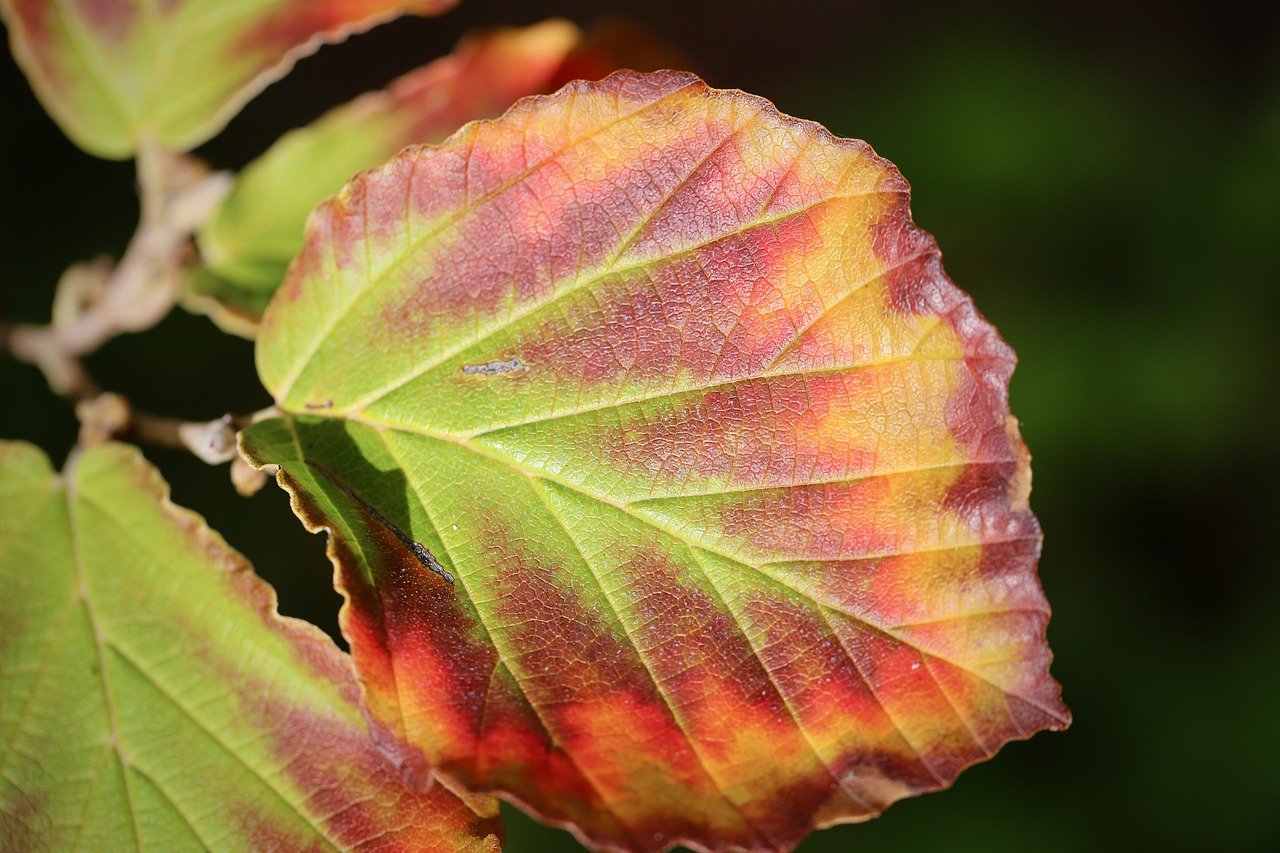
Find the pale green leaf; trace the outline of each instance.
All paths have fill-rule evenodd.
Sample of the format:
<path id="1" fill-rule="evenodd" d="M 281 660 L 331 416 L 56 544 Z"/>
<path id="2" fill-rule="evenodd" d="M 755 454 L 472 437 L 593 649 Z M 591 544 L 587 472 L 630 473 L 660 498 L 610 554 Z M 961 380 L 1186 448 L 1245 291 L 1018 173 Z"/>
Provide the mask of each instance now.
<path id="1" fill-rule="evenodd" d="M 276 615 L 274 594 L 201 518 L 170 503 L 163 481 L 134 448 L 110 444 L 79 453 L 60 477 L 40 451 L 26 444 L 0 443 L 0 750 L 0 847 L 6 850 L 118 850 L 403 849 L 496 850 L 499 830 L 493 802 L 472 801 L 479 814 L 441 786 L 425 794 L 412 791 L 377 749 L 364 726 L 349 662 L 316 627 Z"/>
<path id="2" fill-rule="evenodd" d="M 402 13 L 435 14 L 453 7 L 458 0 L 145 0 L 0 0 L 0 10 L 9 29 L 12 50 L 47 110 L 75 142 L 89 152 L 108 158 L 126 158 L 148 143 L 175 150 L 187 150 L 215 135 L 240 108 L 264 87 L 285 74 L 299 57 Z"/>

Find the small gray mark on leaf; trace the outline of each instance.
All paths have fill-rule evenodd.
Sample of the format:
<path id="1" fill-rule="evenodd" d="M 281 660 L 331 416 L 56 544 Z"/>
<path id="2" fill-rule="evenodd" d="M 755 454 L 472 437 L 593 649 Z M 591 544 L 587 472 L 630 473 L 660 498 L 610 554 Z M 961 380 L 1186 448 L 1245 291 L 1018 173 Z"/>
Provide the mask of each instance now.
<path id="1" fill-rule="evenodd" d="M 305 403 L 305 408 L 309 410 L 319 410 L 332 408 L 334 404 L 333 400 L 331 398 L 317 402 L 309 402 Z"/>
<path id="2" fill-rule="evenodd" d="M 462 367 L 462 372 L 467 375 L 480 375 L 491 376 L 520 371 L 527 367 L 519 357 L 514 357 L 508 360 L 497 360 L 480 364 L 466 365 Z"/>
<path id="3" fill-rule="evenodd" d="M 306 463 L 339 489 L 392 534 L 409 550 L 423 567 L 437 574 L 452 586 L 455 582 L 454 578 L 424 545 L 412 538 L 374 506 L 363 499 L 350 487 L 325 467 L 308 459 Z"/>

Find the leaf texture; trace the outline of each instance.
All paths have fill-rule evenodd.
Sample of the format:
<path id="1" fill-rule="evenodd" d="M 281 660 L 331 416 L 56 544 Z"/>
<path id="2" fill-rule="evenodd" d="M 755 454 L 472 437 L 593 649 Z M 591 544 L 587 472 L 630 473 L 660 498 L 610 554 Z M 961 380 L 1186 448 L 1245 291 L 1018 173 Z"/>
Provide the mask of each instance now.
<path id="1" fill-rule="evenodd" d="M 297 59 L 402 13 L 437 14 L 452 8 L 458 0 L 0 0 L 0 8 L 9 29 L 12 51 L 47 110 L 73 141 L 92 154 L 113 159 L 129 158 L 145 143 L 185 151 L 214 136 L 239 109 L 265 86 L 287 73 Z"/>
<path id="2" fill-rule="evenodd" d="M 479 814 L 442 786 L 420 795 L 407 787 L 368 736 L 349 659 L 312 625 L 278 616 L 274 592 L 198 516 L 169 504 L 166 485 L 134 449 L 110 444 L 82 452 L 59 477 L 41 452 L 30 445 L 0 442 L 0 625 L 0 850 L 260 850 L 265 849 L 498 850 L 501 829 L 493 800 L 471 800 Z"/>
<path id="3" fill-rule="evenodd" d="M 198 236 L 202 266 L 192 278 L 187 304 L 210 315 L 222 328 L 251 337 L 271 295 L 282 281 L 289 263 L 302 247 L 306 217 L 320 202 L 337 192 L 356 172 L 382 164 L 408 144 L 440 142 L 468 121 L 498 116 L 522 96 L 550 92 L 576 77 L 601 77 L 620 67 L 653 68 L 675 57 L 640 30 L 623 25 L 597 27 L 585 34 L 568 21 L 552 19 L 526 28 L 493 30 L 468 37 L 452 53 L 394 81 L 386 90 L 370 93 L 331 111 L 313 124 L 286 135 L 239 175 L 230 195 Z"/>
<path id="4" fill-rule="evenodd" d="M 260 374 L 285 414 L 246 430 L 241 449 L 258 464 L 276 464 L 306 524 L 330 530 L 344 620 L 372 719 L 411 778 L 434 771 L 475 790 L 497 792 L 601 849 L 789 849 L 814 827 L 869 818 L 903 796 L 941 788 L 1009 740 L 1068 725 L 1044 636 L 1050 612 L 1035 573 L 1041 533 L 1028 507 L 1029 459 L 1006 401 L 1014 354 L 943 272 L 936 243 L 910 222 L 907 182 L 863 142 L 840 139 L 742 92 L 713 90 L 687 73 L 618 73 L 597 84 L 573 83 L 552 97 L 523 100 L 500 120 L 469 125 L 441 146 L 411 149 L 352 183 L 311 217 L 306 245 L 267 311 L 257 349 Z"/>

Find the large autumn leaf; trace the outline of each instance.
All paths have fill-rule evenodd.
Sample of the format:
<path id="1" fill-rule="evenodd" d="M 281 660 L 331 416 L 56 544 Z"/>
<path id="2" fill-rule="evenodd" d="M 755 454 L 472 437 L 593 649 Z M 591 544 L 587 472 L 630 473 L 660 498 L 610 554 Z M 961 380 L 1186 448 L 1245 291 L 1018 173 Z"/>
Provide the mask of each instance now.
<path id="1" fill-rule="evenodd" d="M 401 13 L 436 14 L 452 8 L 458 0 L 0 0 L 0 9 L 9 28 L 11 48 L 47 110 L 75 142 L 89 152 L 108 158 L 126 158 L 147 142 L 184 151 L 210 138 L 257 92 L 286 73 L 298 58 Z"/>
<path id="2" fill-rule="evenodd" d="M 599 847 L 657 851 L 680 842 L 701 848 L 788 849 L 813 827 L 869 818 L 900 797 L 947 786 L 961 770 L 1013 739 L 1068 725 L 1044 637 L 1049 611 L 1035 573 L 1041 533 L 1028 507 L 1029 460 L 1006 401 L 1014 355 L 941 269 L 937 244 L 910 222 L 907 182 L 863 142 L 843 140 L 745 93 L 711 90 L 690 74 L 620 74 L 519 103 L 500 120 L 469 125 L 442 146 L 412 149 L 355 181 L 311 217 L 306 245 L 266 314 L 257 349 L 260 373 L 284 414 L 244 432 L 242 448 L 258 464 L 275 463 L 304 521 L 332 531 L 331 551 L 347 601 L 343 616 L 372 717 L 389 749 L 413 776 L 428 767 L 473 789 L 498 792 Z"/>
<path id="3" fill-rule="evenodd" d="M 134 449 L 112 444 L 82 452 L 59 477 L 39 450 L 26 444 L 0 443 L 0 685 L 0 848 L 7 850 L 355 849 L 498 849 L 499 825 L 492 800 L 472 802 L 482 817 L 441 786 L 426 794 L 411 791 L 373 745 L 362 717 L 350 662 L 313 626 L 276 615 L 274 592 L 198 517 L 169 503 L 165 485 Z"/>
<path id="4" fill-rule="evenodd" d="M 229 196 L 198 235 L 202 265 L 192 277 L 187 302 L 229 330 L 251 336 L 270 297 L 282 281 L 289 262 L 301 250 L 307 216 L 321 201 L 337 192 L 355 172 L 380 165 L 409 144 L 440 142 L 470 120 L 497 116 L 522 96 L 553 91 L 575 77 L 601 77 L 622 66 L 647 70 L 671 64 L 674 55 L 639 29 L 618 24 L 599 26 L 586 33 L 567 21 L 553 19 L 526 28 L 496 30 L 467 37 L 452 53 L 398 79 L 383 91 L 370 93 L 333 110 L 309 126 L 286 135 L 239 175 Z"/>

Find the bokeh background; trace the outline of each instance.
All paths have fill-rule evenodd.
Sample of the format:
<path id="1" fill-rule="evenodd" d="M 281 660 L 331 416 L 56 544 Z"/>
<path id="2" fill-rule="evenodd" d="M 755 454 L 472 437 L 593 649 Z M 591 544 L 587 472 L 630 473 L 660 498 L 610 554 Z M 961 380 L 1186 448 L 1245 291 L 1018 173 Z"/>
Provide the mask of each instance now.
<path id="1" fill-rule="evenodd" d="M 814 834 L 801 850 L 900 849 L 1057 850 L 1108 849 L 1280 850 L 1280 585 L 1277 438 L 1280 432 L 1280 6 L 1274 3 L 976 3 L 640 0 L 607 4 L 561 0 L 468 0 L 444 19 L 401 21 L 314 56 L 252 103 L 202 154 L 219 167 L 240 167 L 283 131 L 444 52 L 468 29 L 564 15 L 585 24 L 605 14 L 625 14 L 681 48 L 712 83 L 762 93 L 787 111 L 869 141 L 912 180 L 915 219 L 939 238 L 952 274 L 1021 355 L 1011 398 L 1035 458 L 1033 503 L 1047 531 L 1041 573 L 1055 612 L 1049 636 L 1075 724 L 1067 733 L 1040 735 L 965 773 L 951 791 L 897 804 L 878 820 Z M 68 262 L 122 250 L 136 220 L 131 165 L 98 161 L 75 149 L 44 115 L 8 54 L 0 51 L 0 310 L 5 320 L 46 320 L 54 282 Z M 99 381 L 147 410 L 202 419 L 269 403 L 254 375 L 251 344 L 219 334 L 207 320 L 178 312 L 153 331 L 115 340 L 89 361 Z M 335 629 L 336 605 L 321 539 L 304 533 L 273 486 L 248 501 L 233 495 L 224 472 L 175 453 L 146 448 L 172 483 L 176 500 L 201 512 L 279 588 L 283 610 Z M 0 436 L 33 440 L 61 460 L 74 442 L 75 420 L 34 370 L 0 356 Z M 573 850 L 573 839 L 508 811 L 510 850 Z"/>

